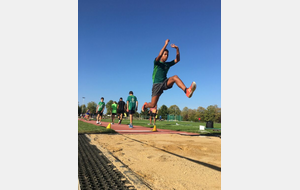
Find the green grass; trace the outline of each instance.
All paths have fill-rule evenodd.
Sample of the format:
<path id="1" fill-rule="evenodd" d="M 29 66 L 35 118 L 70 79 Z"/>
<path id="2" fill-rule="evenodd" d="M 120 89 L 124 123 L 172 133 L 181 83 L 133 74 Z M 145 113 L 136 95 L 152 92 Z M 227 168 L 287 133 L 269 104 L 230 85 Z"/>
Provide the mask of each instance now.
<path id="1" fill-rule="evenodd" d="M 167 129 L 177 131 L 181 131 L 194 133 L 205 134 L 221 134 L 221 130 L 217 130 L 217 129 L 221 129 L 221 123 L 214 123 L 214 127 L 215 128 L 211 129 L 206 128 L 205 131 L 199 131 L 199 126 L 201 125 L 206 126 L 206 123 L 204 122 L 199 122 L 179 121 L 158 121 L 157 119 L 156 123 L 156 127 L 160 129 Z M 133 120 L 133 126 L 136 125 L 146 127 L 153 127 L 153 125 L 149 125 L 147 124 L 151 122 L 148 120 Z M 127 119 L 122 121 L 122 124 L 129 124 L 129 119 Z M 111 119 L 102 119 L 102 121 L 107 122 L 112 122 Z M 117 117 L 114 121 L 116 124 L 118 121 Z M 175 124 L 177 123 L 178 125 Z"/>
<path id="2" fill-rule="evenodd" d="M 117 133 L 112 129 L 107 129 L 104 127 L 98 126 L 78 120 L 78 133 L 90 134 L 107 133 Z"/>

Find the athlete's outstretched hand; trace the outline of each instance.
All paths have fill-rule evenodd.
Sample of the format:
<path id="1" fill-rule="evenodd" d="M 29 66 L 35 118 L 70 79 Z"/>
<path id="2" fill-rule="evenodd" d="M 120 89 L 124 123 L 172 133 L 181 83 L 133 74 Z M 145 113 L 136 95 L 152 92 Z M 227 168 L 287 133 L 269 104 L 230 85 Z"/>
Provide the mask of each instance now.
<path id="1" fill-rule="evenodd" d="M 165 42 L 165 44 L 168 44 L 170 40 L 168 38 Z"/>
<path id="2" fill-rule="evenodd" d="M 173 48 L 177 48 L 176 49 L 179 47 L 174 44 L 171 44 L 172 49 Z"/>

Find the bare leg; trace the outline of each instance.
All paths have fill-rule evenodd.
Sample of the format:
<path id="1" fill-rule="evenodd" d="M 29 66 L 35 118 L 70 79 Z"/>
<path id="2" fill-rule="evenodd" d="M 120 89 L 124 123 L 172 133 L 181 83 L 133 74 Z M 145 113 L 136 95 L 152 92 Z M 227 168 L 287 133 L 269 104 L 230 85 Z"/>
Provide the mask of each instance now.
<path id="1" fill-rule="evenodd" d="M 167 82 L 167 86 L 170 87 L 172 87 L 174 83 L 176 83 L 178 87 L 182 89 L 184 92 L 186 88 L 186 87 L 180 78 L 176 75 L 175 75 L 171 77 L 170 77 Z"/>
<path id="2" fill-rule="evenodd" d="M 170 87 L 172 87 L 174 83 L 176 83 L 178 87 L 182 89 L 184 92 L 186 88 L 186 87 L 180 78 L 176 75 L 175 75 L 171 77 L 170 77 L 167 82 L 167 86 Z M 157 103 L 159 99 L 160 95 L 159 95 L 152 97 L 151 102 L 147 103 L 145 106 L 145 108 L 151 108 L 155 107 L 155 106 Z"/>
<path id="3" fill-rule="evenodd" d="M 130 124 L 132 124 L 133 120 L 133 116 L 134 115 L 130 114 Z"/>
<path id="4" fill-rule="evenodd" d="M 152 97 L 151 102 L 147 103 L 145 106 L 145 108 L 154 108 L 157 103 L 159 99 L 160 95 L 159 95 Z"/>

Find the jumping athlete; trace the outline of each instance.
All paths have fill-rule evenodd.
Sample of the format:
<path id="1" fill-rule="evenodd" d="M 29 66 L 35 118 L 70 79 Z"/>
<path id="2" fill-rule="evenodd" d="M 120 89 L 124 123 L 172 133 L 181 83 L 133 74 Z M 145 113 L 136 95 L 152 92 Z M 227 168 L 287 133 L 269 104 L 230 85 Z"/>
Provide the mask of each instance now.
<path id="1" fill-rule="evenodd" d="M 176 83 L 178 87 L 182 89 L 188 98 L 192 97 L 192 95 L 196 88 L 196 84 L 194 81 L 188 89 L 177 75 L 167 78 L 167 74 L 170 67 L 174 65 L 180 61 L 180 55 L 178 46 L 171 44 L 171 47 L 176 49 L 176 58 L 170 62 L 165 62 L 168 58 L 169 52 L 166 48 L 170 40 L 168 38 L 165 42 L 165 44 L 161 50 L 160 49 L 159 55 L 155 58 L 154 63 L 154 68 L 152 76 L 153 84 L 152 91 L 152 95 L 151 102 L 147 103 L 146 101 L 142 107 L 142 111 L 143 111 L 147 108 L 154 108 L 157 103 L 160 97 L 164 90 L 167 90 L 173 87 L 173 84 Z"/>

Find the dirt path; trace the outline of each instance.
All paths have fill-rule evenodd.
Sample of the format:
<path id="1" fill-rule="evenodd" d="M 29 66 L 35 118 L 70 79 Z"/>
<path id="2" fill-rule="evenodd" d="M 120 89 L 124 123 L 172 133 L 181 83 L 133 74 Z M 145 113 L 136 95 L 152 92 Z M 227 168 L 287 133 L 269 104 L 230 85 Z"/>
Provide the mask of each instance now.
<path id="1" fill-rule="evenodd" d="M 186 136 L 175 134 L 161 134 L 157 135 L 153 134 L 147 135 L 131 135 L 133 134 L 121 135 L 94 134 L 90 135 L 92 144 L 99 145 L 107 150 L 120 160 L 152 186 L 153 189 L 174 190 L 172 189 L 180 190 L 187 189 L 191 190 L 206 189 L 221 189 L 221 139 L 218 137 L 192 136 Z"/>

